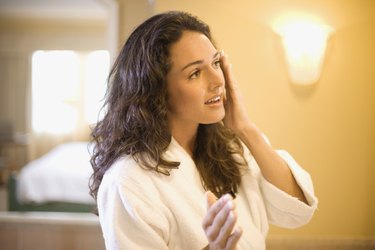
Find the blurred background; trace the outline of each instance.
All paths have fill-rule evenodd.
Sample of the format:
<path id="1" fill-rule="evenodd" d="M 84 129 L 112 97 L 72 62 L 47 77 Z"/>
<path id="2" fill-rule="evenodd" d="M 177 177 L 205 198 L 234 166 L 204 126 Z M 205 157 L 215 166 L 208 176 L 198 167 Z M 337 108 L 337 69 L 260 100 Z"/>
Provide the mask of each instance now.
<path id="1" fill-rule="evenodd" d="M 226 1 L 192 0 L 188 1 L 166 0 L 0 0 L 0 164 L 2 191 L 2 209 L 8 211 L 8 179 L 12 172 L 20 173 L 29 163 L 41 158 L 57 146 L 72 142 L 88 142 L 91 125 L 96 121 L 105 90 L 105 81 L 110 66 L 127 37 L 135 26 L 151 15 L 168 10 L 183 10 L 193 13 L 210 25 L 217 46 L 228 54 L 251 118 L 268 137 L 275 148 L 286 149 L 311 174 L 320 206 L 311 222 L 302 228 L 292 230 L 270 227 L 270 237 L 278 240 L 296 238 L 309 240 L 324 239 L 340 241 L 366 239 L 368 248 L 347 248 L 352 249 L 370 249 L 375 246 L 375 181 L 375 47 L 375 0 L 242 0 Z M 320 60 L 318 77 L 306 83 L 296 81 L 292 76 L 284 46 L 285 38 L 279 28 L 289 21 L 309 21 L 330 29 L 329 34 L 324 42 L 323 56 Z M 304 68 L 298 72 L 309 75 L 308 69 Z"/>

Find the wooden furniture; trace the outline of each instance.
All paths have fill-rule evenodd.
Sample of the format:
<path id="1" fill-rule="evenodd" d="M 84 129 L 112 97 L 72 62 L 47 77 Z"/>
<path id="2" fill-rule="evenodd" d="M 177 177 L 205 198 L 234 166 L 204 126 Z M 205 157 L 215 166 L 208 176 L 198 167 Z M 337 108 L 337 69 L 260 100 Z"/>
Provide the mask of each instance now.
<path id="1" fill-rule="evenodd" d="M 8 250 L 16 249 L 23 250 L 45 249 L 68 250 L 101 250 L 105 249 L 104 242 L 101 231 L 98 217 L 92 214 L 56 213 L 48 213 L 30 212 L 26 213 L 12 212 L 0 212 L 0 235 L 1 249 Z"/>
<path id="2" fill-rule="evenodd" d="M 17 172 L 24 163 L 25 165 L 26 157 L 26 152 L 21 152 L 21 150 L 25 151 L 28 144 L 27 142 L 21 142 L 12 140 L 2 141 L 0 139 L 0 186 L 5 186 L 9 177 L 12 172 Z"/>

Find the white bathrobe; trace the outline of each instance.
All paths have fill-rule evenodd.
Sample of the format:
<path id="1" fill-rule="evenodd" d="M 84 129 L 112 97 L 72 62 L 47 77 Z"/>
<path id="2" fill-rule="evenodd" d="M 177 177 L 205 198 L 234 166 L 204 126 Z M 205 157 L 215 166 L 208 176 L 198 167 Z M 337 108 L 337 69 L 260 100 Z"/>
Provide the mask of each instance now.
<path id="1" fill-rule="evenodd" d="M 182 162 L 179 168 L 171 171 L 169 176 L 142 169 L 132 157 L 126 156 L 118 160 L 106 173 L 100 186 L 98 194 L 98 208 L 100 221 L 107 249 L 140 250 L 154 249 L 158 250 L 171 249 L 200 250 L 209 244 L 202 228 L 202 220 L 206 213 L 206 204 L 205 191 L 202 186 L 198 172 L 192 159 L 180 145 L 173 139 L 165 155 L 166 159 Z M 258 250 L 265 249 L 265 240 L 270 223 L 284 227 L 293 228 L 306 224 L 311 218 L 317 206 L 317 200 L 315 196 L 310 175 L 300 167 L 286 151 L 278 151 L 281 157 L 286 161 L 299 185 L 303 191 L 309 204 L 309 206 L 275 187 L 264 179 L 256 162 L 248 150 L 246 148 L 245 156 L 248 162 L 249 170 L 242 178 L 242 182 L 235 200 L 238 217 L 238 226 L 242 227 L 243 233 L 237 249 Z"/>

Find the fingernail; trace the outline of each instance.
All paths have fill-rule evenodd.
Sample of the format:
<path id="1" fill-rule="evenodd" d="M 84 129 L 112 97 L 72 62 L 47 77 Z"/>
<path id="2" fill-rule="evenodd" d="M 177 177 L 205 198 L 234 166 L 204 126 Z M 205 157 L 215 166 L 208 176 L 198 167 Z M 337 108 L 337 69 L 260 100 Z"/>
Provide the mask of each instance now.
<path id="1" fill-rule="evenodd" d="M 242 229 L 239 227 L 237 227 L 234 231 L 235 234 L 238 234 L 242 232 Z"/>
<path id="2" fill-rule="evenodd" d="M 231 195 L 229 194 L 225 194 L 223 198 L 224 200 L 228 202 L 228 201 L 232 200 L 231 197 Z"/>

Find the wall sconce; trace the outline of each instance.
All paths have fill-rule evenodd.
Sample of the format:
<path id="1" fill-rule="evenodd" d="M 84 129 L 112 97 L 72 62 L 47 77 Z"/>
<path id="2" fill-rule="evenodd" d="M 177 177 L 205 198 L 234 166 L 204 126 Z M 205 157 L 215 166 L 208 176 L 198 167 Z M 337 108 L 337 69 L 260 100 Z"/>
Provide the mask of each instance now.
<path id="1" fill-rule="evenodd" d="M 330 27 L 313 22 L 293 21 L 282 25 L 276 32 L 281 35 L 283 45 L 285 52 L 285 56 L 287 63 L 287 68 L 290 78 L 293 83 L 305 85 L 314 83 L 319 80 L 321 72 L 327 45 L 327 41 L 332 31 Z"/>

